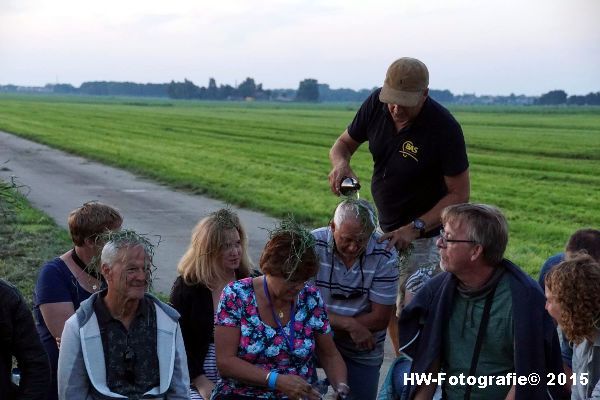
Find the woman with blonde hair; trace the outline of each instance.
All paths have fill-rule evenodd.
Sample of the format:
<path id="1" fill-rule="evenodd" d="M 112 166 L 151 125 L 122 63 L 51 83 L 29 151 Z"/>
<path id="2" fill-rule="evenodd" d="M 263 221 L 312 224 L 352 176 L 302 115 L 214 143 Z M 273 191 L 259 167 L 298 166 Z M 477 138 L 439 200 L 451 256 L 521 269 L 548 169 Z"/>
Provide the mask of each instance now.
<path id="1" fill-rule="evenodd" d="M 247 252 L 248 238 L 237 214 L 227 209 L 220 209 L 199 221 L 192 233 L 190 246 L 179 262 L 177 270 L 180 276 L 175 280 L 170 297 L 170 302 L 181 314 L 180 322 L 187 356 L 191 386 L 190 395 L 192 399 L 208 399 L 215 384 L 218 376 L 216 367 L 214 341 L 214 314 L 223 288 L 230 282 L 249 276 L 252 265 Z"/>
<path id="2" fill-rule="evenodd" d="M 554 267 L 545 277 L 546 308 L 550 315 L 557 321 L 565 336 L 573 346 L 573 374 L 566 378 L 570 380 L 573 400 L 594 399 L 600 399 L 600 292 L 597 288 L 600 284 L 600 264 L 588 255 L 583 253 L 572 257 Z"/>

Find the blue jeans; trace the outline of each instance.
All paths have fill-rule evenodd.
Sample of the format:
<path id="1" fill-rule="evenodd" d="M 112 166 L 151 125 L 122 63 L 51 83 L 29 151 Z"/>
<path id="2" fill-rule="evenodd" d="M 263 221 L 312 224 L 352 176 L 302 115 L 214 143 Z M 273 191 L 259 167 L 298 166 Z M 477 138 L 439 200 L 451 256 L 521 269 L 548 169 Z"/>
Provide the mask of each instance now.
<path id="1" fill-rule="evenodd" d="M 406 358 L 396 362 L 393 369 L 392 376 L 394 398 L 401 399 L 406 399 L 408 394 L 406 389 L 408 388 L 404 384 L 405 378 L 404 380 L 405 374 L 410 373 L 411 365 L 411 361 Z"/>
<path id="2" fill-rule="evenodd" d="M 345 362 L 347 369 L 348 384 L 351 392 L 350 399 L 361 400 L 375 400 L 377 396 L 380 370 L 381 364 L 377 365 L 367 365 L 356 362 L 349 358 L 342 356 Z"/>
<path id="3" fill-rule="evenodd" d="M 404 400 L 408 398 L 408 386 L 405 386 L 405 374 L 410 374 L 411 368 L 411 363 L 410 359 L 406 358 L 405 356 L 401 355 L 396 361 L 393 366 L 392 378 L 393 394 L 392 398 L 397 399 Z M 439 384 L 431 400 L 440 400 L 442 397 L 442 391 Z"/>

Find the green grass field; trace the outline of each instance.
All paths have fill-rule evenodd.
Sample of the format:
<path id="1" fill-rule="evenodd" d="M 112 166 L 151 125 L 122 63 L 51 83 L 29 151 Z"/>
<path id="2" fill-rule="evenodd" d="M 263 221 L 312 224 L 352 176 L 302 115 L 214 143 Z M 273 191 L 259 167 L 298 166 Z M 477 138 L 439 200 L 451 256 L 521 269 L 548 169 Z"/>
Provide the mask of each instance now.
<path id="1" fill-rule="evenodd" d="M 215 103 L 139 99 L 1 95 L 0 100 L 0 129 L 77 154 L 122 167 L 181 189 L 202 193 L 242 206 L 264 211 L 277 217 L 291 212 L 312 226 L 325 225 L 338 199 L 329 192 L 327 177 L 329 170 L 328 149 L 351 120 L 359 104 L 329 105 L 242 103 Z M 546 257 L 560 250 L 571 233 L 581 227 L 600 227 L 600 108 L 480 107 L 461 107 L 452 110 L 464 129 L 471 166 L 472 201 L 496 204 L 507 213 L 511 232 L 508 256 L 534 276 Z M 353 159 L 353 167 L 363 183 L 362 196 L 371 199 L 368 189 L 372 165 L 367 146 L 363 145 Z"/>

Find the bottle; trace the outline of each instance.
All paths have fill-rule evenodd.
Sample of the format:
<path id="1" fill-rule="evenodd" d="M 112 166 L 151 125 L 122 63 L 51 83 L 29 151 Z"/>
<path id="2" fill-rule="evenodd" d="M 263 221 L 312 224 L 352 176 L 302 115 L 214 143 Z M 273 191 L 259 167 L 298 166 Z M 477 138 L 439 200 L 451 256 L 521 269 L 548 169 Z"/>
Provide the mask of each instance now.
<path id="1" fill-rule="evenodd" d="M 344 177 L 341 182 L 339 192 L 340 190 L 341 195 L 346 196 L 352 196 L 356 194 L 358 198 L 358 190 L 360 190 L 361 186 L 359 182 L 354 178 L 350 177 Z"/>

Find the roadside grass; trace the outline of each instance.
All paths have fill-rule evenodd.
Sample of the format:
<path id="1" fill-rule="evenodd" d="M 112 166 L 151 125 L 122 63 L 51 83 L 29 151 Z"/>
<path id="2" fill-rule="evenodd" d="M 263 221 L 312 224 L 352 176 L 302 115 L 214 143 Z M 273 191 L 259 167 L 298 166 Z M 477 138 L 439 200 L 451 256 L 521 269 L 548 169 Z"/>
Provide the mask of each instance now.
<path id="1" fill-rule="evenodd" d="M 7 189 L 4 182 L 0 181 L 4 195 L 0 199 L 0 256 L 0 277 L 16 286 L 31 306 L 32 294 L 39 269 L 43 263 L 63 253 L 71 244 L 69 237 L 65 230 L 59 227 L 46 215 L 40 211 L 30 206 L 25 197 L 21 194 L 11 189 Z"/>
<path id="2" fill-rule="evenodd" d="M 32 295 L 40 267 L 46 262 L 62 254 L 73 246 L 67 231 L 59 226 L 47 215 L 31 206 L 24 195 L 11 188 L 11 185 L 0 180 L 0 243 L 0 277 L 16 286 L 30 305 L 32 307 Z M 169 301 L 168 295 L 160 292 L 150 291 L 165 303 Z M 21 188 L 23 192 L 27 193 L 27 188 Z"/>
<path id="3" fill-rule="evenodd" d="M 208 195 L 240 206 L 264 211 L 278 218 L 292 211 L 300 220 L 312 226 L 326 225 L 338 199 L 330 194 L 327 179 L 329 170 L 328 149 L 353 118 L 359 104 L 319 105 L 302 104 L 226 103 L 141 99 L 0 95 L 0 129 L 83 156 L 121 167 L 180 189 Z M 509 220 L 511 237 L 507 255 L 534 277 L 547 257 L 561 250 L 570 234 L 580 227 L 600 227 L 600 109 L 592 107 L 453 107 L 452 111 L 463 127 L 468 148 L 472 183 L 471 201 L 495 204 L 504 210 Z M 351 163 L 363 186 L 361 196 L 371 201 L 369 186 L 372 164 L 367 145 L 362 145 Z"/>

